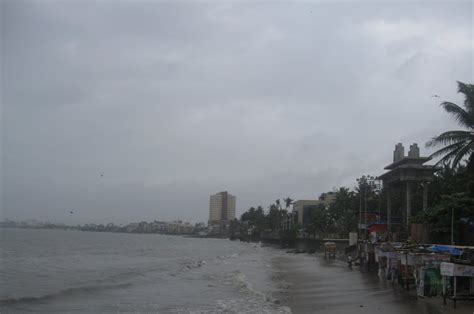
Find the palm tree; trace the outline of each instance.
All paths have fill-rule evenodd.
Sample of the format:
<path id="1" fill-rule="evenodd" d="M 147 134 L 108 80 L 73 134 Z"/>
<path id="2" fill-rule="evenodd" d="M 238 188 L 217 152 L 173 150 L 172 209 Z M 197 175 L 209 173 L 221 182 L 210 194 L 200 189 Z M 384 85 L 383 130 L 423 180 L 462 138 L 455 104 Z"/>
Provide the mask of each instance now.
<path id="1" fill-rule="evenodd" d="M 293 202 L 293 200 L 289 197 L 285 198 L 283 200 L 285 203 L 285 209 L 288 210 L 288 209 Z"/>
<path id="2" fill-rule="evenodd" d="M 466 159 L 468 160 L 468 168 L 470 172 L 474 172 L 474 89 L 474 85 L 458 82 L 458 93 L 464 94 L 465 99 L 464 104 L 464 108 L 451 102 L 445 102 L 441 103 L 442 107 L 457 120 L 461 127 L 465 128 L 465 130 L 456 130 L 444 132 L 426 143 L 426 147 L 445 146 L 433 153 L 430 157 L 442 157 L 437 163 L 437 165 L 443 163 L 450 163 L 452 168 L 456 168 L 460 162 Z"/>
<path id="3" fill-rule="evenodd" d="M 280 208 L 281 210 L 281 204 L 280 199 L 277 199 L 275 202 L 275 203 L 279 210 Z"/>

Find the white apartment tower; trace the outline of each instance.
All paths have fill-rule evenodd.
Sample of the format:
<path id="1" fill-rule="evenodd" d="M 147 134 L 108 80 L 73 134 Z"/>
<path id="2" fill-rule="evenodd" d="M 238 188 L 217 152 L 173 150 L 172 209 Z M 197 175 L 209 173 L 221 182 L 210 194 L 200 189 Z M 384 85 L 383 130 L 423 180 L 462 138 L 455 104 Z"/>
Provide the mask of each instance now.
<path id="1" fill-rule="evenodd" d="M 235 219 L 236 197 L 230 194 L 226 191 L 224 191 L 210 196 L 209 217 L 209 225 L 227 225 L 229 221 Z"/>

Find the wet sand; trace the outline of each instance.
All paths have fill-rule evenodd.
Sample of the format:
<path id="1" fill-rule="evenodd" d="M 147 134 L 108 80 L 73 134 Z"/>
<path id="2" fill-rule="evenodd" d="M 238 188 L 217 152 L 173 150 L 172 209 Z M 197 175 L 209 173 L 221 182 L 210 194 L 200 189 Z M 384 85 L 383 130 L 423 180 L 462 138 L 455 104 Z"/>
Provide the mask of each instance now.
<path id="1" fill-rule="evenodd" d="M 276 280 L 280 282 L 281 288 L 279 298 L 283 304 L 291 308 L 292 313 L 373 313 L 396 314 L 394 313 L 421 314 L 454 313 L 461 314 L 474 314 L 474 303 L 465 301 L 457 303 L 457 308 L 453 309 L 451 300 L 444 307 L 442 297 L 430 298 L 417 298 L 414 290 L 407 292 L 397 285 L 378 277 L 376 273 L 362 273 L 358 267 L 349 268 L 345 263 L 335 260 L 324 260 L 322 256 L 290 255 L 275 258 L 273 262 L 274 266 L 277 271 Z"/>

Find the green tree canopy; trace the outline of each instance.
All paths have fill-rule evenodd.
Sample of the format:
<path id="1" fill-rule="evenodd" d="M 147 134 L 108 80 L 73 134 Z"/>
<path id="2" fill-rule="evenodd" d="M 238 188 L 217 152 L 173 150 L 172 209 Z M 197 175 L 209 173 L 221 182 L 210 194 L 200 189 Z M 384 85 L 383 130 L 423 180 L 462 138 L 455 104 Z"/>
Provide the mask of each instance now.
<path id="1" fill-rule="evenodd" d="M 430 156 L 434 158 L 442 157 L 437 163 L 449 163 L 455 169 L 462 161 L 467 160 L 468 164 L 468 168 L 470 172 L 474 172 L 474 159 L 473 155 L 474 149 L 474 85 L 458 82 L 458 92 L 465 96 L 463 107 L 451 102 L 443 102 L 441 105 L 445 111 L 452 115 L 458 123 L 464 129 L 447 131 L 435 137 L 426 143 L 426 147 L 431 147 L 444 146 Z"/>

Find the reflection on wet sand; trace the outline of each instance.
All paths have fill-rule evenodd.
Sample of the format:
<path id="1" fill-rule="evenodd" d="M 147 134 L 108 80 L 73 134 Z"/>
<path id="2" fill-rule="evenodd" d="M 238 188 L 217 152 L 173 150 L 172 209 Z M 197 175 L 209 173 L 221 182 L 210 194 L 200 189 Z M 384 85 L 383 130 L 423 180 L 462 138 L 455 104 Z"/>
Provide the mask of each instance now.
<path id="1" fill-rule="evenodd" d="M 448 306 L 444 306 L 441 298 L 428 298 L 418 299 L 414 291 L 406 292 L 390 282 L 380 279 L 376 273 L 362 273 L 358 267 L 349 268 L 347 264 L 336 260 L 325 260 L 319 256 L 301 256 L 289 255 L 273 259 L 274 265 L 278 272 L 278 277 L 282 282 L 286 282 L 285 289 L 280 290 L 282 300 L 291 308 L 293 313 L 376 313 L 393 314 L 397 313 L 418 314 L 432 314 L 443 313 L 472 314 L 474 310 L 474 304 L 468 302 L 461 304 L 455 310 Z"/>

